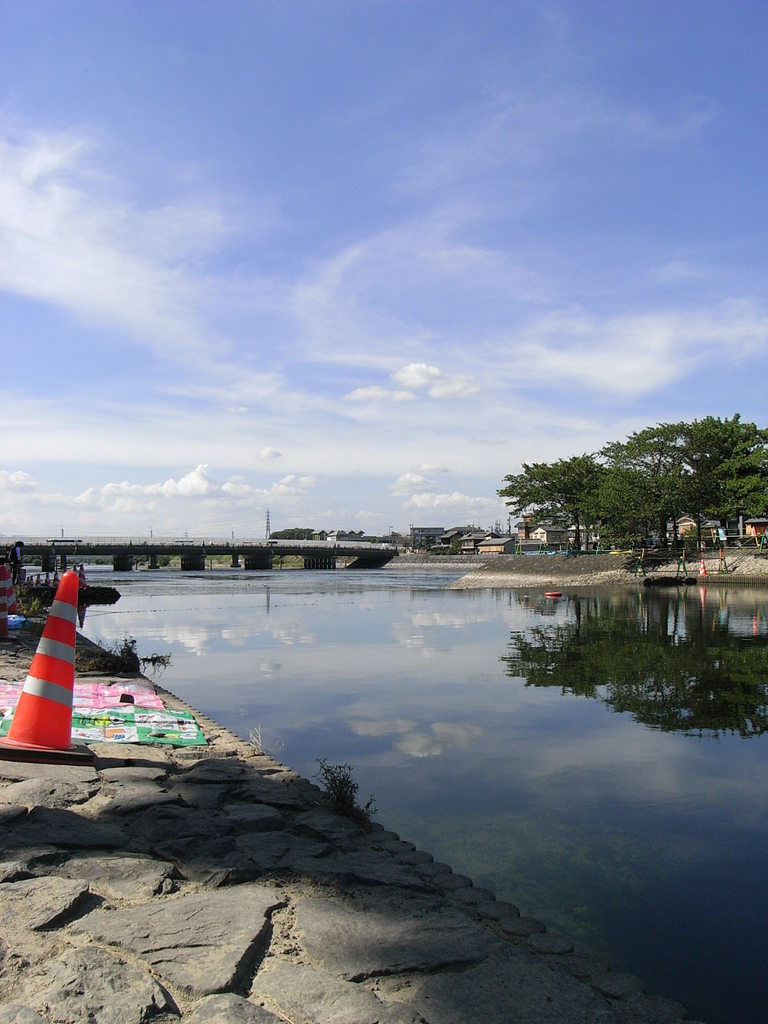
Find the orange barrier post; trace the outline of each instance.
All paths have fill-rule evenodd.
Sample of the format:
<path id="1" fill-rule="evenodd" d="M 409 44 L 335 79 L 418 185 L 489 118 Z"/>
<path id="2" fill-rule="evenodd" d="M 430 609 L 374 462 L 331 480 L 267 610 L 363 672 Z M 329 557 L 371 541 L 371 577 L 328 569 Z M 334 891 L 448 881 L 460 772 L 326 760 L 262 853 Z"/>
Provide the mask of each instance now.
<path id="1" fill-rule="evenodd" d="M 7 614 L 18 614 L 18 605 L 16 599 L 15 590 L 12 579 L 11 567 L 6 563 L 3 567 L 4 582 L 6 598 L 6 610 Z"/>
<path id="2" fill-rule="evenodd" d="M 71 730 L 74 683 L 74 660 L 76 637 L 77 602 L 79 583 L 77 574 L 71 571 L 64 574 L 58 588 L 19 700 L 7 737 L 0 740 L 0 757 L 13 760 L 27 760 L 57 763 L 77 763 L 93 761 L 91 752 L 83 746 L 72 747 Z"/>
<path id="3" fill-rule="evenodd" d="M 708 575 L 706 570 L 704 557 L 702 557 L 700 561 L 700 566 L 699 577 L 705 577 Z"/>

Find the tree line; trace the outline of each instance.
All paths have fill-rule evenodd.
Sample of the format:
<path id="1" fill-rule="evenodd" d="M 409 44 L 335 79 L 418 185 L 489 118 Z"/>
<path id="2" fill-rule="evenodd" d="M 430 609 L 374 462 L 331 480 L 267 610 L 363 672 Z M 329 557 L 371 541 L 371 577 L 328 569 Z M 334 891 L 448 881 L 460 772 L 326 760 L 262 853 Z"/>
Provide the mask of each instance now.
<path id="1" fill-rule="evenodd" d="M 768 510 L 768 429 L 742 421 L 739 413 L 725 419 L 710 416 L 693 422 L 661 423 L 630 435 L 626 440 L 607 443 L 600 451 L 550 463 L 522 463 L 522 473 L 507 475 L 499 492 L 513 515 L 530 513 L 557 526 L 575 527 L 575 546 L 580 549 L 585 533 L 599 536 L 602 543 L 644 546 L 652 535 L 663 546 L 668 546 L 668 524 L 672 523 L 672 541 L 677 540 L 677 521 L 684 515 L 691 515 L 697 523 L 697 541 L 701 542 L 701 524 L 704 519 L 716 520 L 723 528 L 732 518 L 764 516 Z"/>

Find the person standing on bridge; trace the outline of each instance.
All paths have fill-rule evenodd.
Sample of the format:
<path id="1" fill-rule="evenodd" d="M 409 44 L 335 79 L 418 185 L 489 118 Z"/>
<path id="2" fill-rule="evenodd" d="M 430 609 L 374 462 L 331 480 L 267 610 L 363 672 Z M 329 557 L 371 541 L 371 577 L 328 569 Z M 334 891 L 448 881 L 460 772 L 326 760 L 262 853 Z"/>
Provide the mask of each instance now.
<path id="1" fill-rule="evenodd" d="M 12 581 L 15 586 L 24 579 L 22 570 L 24 541 L 16 541 L 9 551 L 8 560 L 10 564 L 12 573 Z"/>

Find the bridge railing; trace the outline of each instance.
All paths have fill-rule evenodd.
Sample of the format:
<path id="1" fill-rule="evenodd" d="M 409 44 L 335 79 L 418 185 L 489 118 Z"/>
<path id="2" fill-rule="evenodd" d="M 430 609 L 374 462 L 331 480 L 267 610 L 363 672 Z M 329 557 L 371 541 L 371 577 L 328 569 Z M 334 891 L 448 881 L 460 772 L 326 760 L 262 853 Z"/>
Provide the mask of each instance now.
<path id="1" fill-rule="evenodd" d="M 25 546 L 36 548 L 45 547 L 97 546 L 136 547 L 188 546 L 197 548 L 216 547 L 228 547 L 235 550 L 244 547 L 269 547 L 276 550 L 281 548 L 298 547 L 305 549 L 342 552 L 360 550 L 390 552 L 396 550 L 398 545 L 378 542 L 356 541 L 298 540 L 233 537 L 218 538 L 209 536 L 201 537 L 158 536 L 153 534 L 149 536 L 123 535 L 97 535 L 77 537 L 23 536 L 13 538 L 24 542 Z"/>

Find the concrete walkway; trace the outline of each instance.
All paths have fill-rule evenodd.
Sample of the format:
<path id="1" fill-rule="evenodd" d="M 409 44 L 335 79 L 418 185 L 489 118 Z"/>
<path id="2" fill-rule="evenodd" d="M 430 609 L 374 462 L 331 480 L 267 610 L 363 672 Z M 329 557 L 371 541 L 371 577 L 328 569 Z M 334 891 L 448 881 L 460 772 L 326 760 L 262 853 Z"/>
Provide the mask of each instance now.
<path id="1" fill-rule="evenodd" d="M 686 1018 L 682 1006 L 645 993 L 639 979 L 609 970 L 607 963 L 532 919 L 378 825 L 366 830 L 329 810 L 319 789 L 209 720 L 197 716 L 210 746 L 182 749 L 155 746 L 97 745 L 94 767 L 57 767 L 0 760 L 0 1024 L 38 1024 L 42 1021 L 103 1024 L 277 1024 L 571 1024 L 669 1024 Z M 158 688 L 170 706 L 187 706 Z"/>

